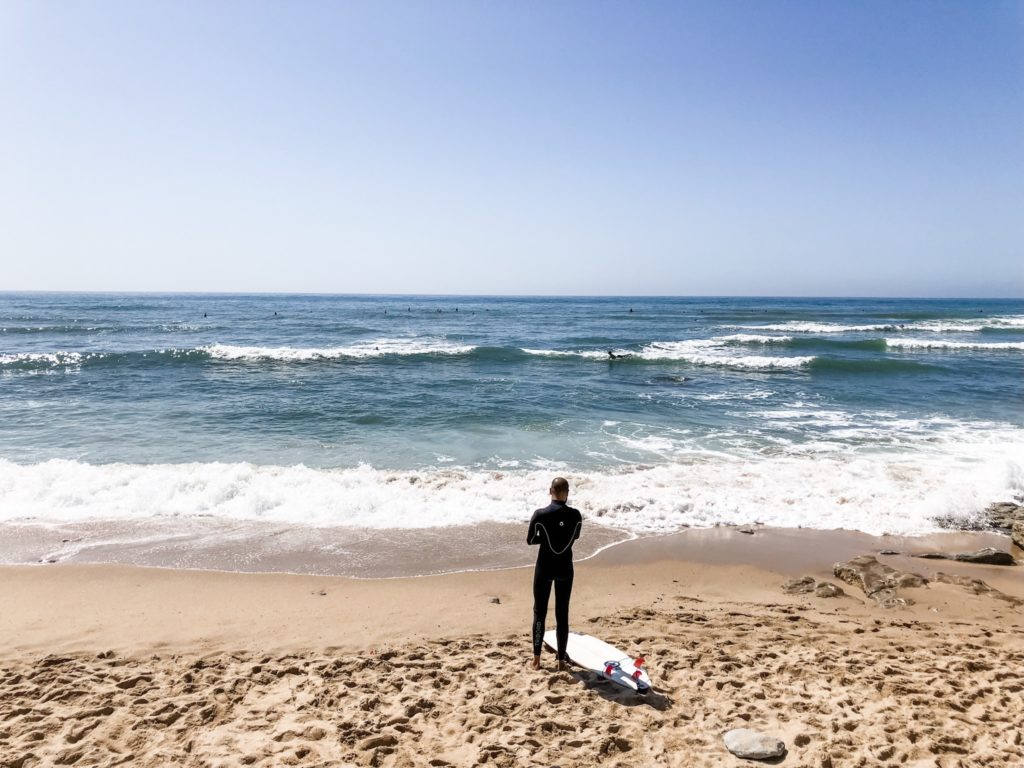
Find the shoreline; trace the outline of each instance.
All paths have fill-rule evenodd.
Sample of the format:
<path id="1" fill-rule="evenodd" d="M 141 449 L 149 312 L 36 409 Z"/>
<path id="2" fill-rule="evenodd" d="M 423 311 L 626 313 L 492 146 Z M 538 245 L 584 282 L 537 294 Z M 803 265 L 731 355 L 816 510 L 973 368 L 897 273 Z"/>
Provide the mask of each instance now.
<path id="1" fill-rule="evenodd" d="M 525 525 L 494 523 L 424 529 L 361 529 L 346 527 L 315 527 L 198 518 L 189 520 L 122 522 L 46 523 L 33 522 L 0 523 L 0 566 L 117 565 L 233 573 L 313 575 L 368 579 L 397 579 L 452 574 L 503 571 L 532 566 L 536 551 L 521 541 Z M 786 559 L 801 558 L 801 543 L 809 540 L 835 554 L 836 559 L 880 550 L 966 550 L 990 547 L 1009 551 L 1016 549 L 1009 536 L 999 530 L 977 531 L 942 530 L 916 535 L 875 535 L 848 529 L 782 528 L 757 525 L 727 525 L 685 529 L 670 533 L 638 534 L 592 522 L 575 548 L 577 565 L 606 555 L 614 563 L 619 553 L 645 552 L 633 560 L 656 557 L 697 561 L 709 557 L 738 564 L 754 562 L 770 568 Z M 481 540 L 490 548 L 480 551 Z"/>

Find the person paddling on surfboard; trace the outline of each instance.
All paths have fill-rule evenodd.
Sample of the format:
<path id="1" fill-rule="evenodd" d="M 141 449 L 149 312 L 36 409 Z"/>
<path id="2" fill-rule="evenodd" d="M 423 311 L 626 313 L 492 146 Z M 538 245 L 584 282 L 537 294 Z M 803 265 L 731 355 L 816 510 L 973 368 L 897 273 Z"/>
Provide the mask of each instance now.
<path id="1" fill-rule="evenodd" d="M 534 600 L 533 631 L 532 635 L 534 659 L 532 665 L 533 669 L 539 669 L 541 650 L 545 629 L 545 621 L 551 589 L 554 584 L 558 667 L 563 671 L 566 667 L 566 650 L 569 632 L 569 605 L 574 575 L 571 544 L 581 536 L 582 514 L 567 504 L 569 489 L 568 480 L 556 476 L 550 487 L 551 505 L 533 512 L 528 531 L 527 544 L 539 546 L 533 586 Z"/>

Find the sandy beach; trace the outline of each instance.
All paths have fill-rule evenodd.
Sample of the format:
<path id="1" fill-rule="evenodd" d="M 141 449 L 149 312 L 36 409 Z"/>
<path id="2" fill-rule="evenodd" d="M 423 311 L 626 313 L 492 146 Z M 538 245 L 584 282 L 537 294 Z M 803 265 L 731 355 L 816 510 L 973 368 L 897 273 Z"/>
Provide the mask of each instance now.
<path id="1" fill-rule="evenodd" d="M 1024 764 L 1024 692 L 1023 577 L 1019 566 L 990 566 L 878 554 L 884 551 L 956 551 L 1009 542 L 992 534 L 960 534 L 894 541 L 841 532 L 713 529 L 620 544 L 578 565 L 572 612 L 573 629 L 599 636 L 628 652 L 645 654 L 655 691 L 641 698 L 577 668 L 559 674 L 549 654 L 540 673 L 529 670 L 530 568 L 379 580 L 304 575 L 236 573 L 104 565 L 11 566 L 0 569 L 3 603 L 0 619 L 0 764 L 5 768 L 37 766 L 516 765 L 726 766 L 744 763 L 724 749 L 723 732 L 745 726 L 782 738 L 789 751 L 780 764 L 799 766 L 1014 766 Z M 910 604 L 887 608 L 833 575 L 833 564 L 863 554 L 929 580 L 926 586 L 897 590 Z M 828 598 L 810 592 L 787 594 L 782 585 L 803 576 L 837 585 L 845 594 Z M 980 579 L 997 592 L 977 593 L 965 579 Z"/>

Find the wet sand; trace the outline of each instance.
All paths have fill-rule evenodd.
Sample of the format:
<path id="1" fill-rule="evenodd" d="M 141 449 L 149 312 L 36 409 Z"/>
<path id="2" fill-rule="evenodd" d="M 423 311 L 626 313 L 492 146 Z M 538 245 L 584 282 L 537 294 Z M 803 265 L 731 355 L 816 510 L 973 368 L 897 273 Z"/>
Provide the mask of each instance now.
<path id="1" fill-rule="evenodd" d="M 578 668 L 559 674 L 548 654 L 541 672 L 528 671 L 531 570 L 525 568 L 396 579 L 214 572 L 111 565 L 60 564 L 0 567 L 0 766 L 75 765 L 205 766 L 348 765 L 738 765 L 721 743 L 724 730 L 750 726 L 781 737 L 790 750 L 782 765 L 1012 766 L 1024 763 L 1020 723 L 1024 717 L 1024 620 L 1020 606 L 933 579 L 939 571 L 978 577 L 1012 597 L 1024 598 L 1024 566 L 988 566 L 879 555 L 880 561 L 933 578 L 928 587 L 906 591 L 913 605 L 886 610 L 847 583 L 839 598 L 784 594 L 781 583 L 800 574 L 830 581 L 833 561 L 881 550 L 975 549 L 993 543 L 1009 548 L 1006 538 L 976 533 L 897 541 L 841 532 L 757 530 L 752 536 L 726 528 L 623 543 L 578 565 L 572 612 L 574 627 L 646 656 L 656 691 L 642 700 Z"/>

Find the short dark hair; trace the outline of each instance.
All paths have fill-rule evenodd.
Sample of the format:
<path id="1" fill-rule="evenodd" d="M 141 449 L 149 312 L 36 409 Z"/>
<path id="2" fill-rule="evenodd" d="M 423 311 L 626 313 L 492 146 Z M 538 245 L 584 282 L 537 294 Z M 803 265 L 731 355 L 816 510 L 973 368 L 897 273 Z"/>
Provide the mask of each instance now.
<path id="1" fill-rule="evenodd" d="M 569 483 L 564 477 L 555 477 L 551 484 L 551 492 L 558 496 L 567 496 L 569 491 Z"/>

